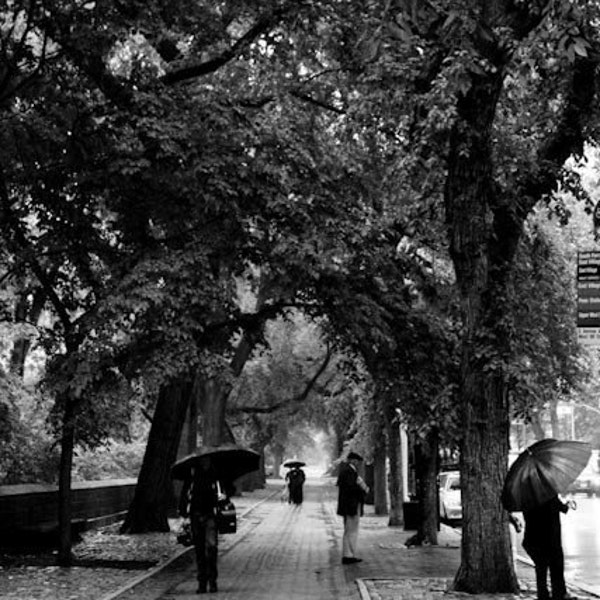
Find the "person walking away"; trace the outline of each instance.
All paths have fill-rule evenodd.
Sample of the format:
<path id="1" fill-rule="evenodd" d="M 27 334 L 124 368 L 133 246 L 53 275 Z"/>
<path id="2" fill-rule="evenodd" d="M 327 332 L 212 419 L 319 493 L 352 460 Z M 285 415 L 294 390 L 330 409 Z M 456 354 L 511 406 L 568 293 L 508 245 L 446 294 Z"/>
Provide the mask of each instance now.
<path id="1" fill-rule="evenodd" d="M 537 593 L 538 600 L 576 600 L 576 597 L 572 596 L 567 593 L 564 575 L 564 556 L 562 546 L 560 513 L 566 513 L 569 509 L 569 505 L 560 500 L 558 496 L 554 496 L 552 499 L 532 509 L 523 512 L 525 524 L 525 530 L 522 546 L 533 561 L 535 566 Z M 550 597 L 547 582 L 549 572 L 552 594 Z M 515 519 L 511 516 L 511 521 L 519 532 L 520 524 L 515 524 Z"/>
<path id="2" fill-rule="evenodd" d="M 363 460 L 361 456 L 355 452 L 350 452 L 345 462 L 341 465 L 337 480 L 338 494 L 337 514 L 343 517 L 344 529 L 342 544 L 342 564 L 350 564 L 363 561 L 356 556 L 360 517 L 364 514 L 364 499 L 369 489 L 358 473 L 358 465 Z"/>
<path id="3" fill-rule="evenodd" d="M 217 567 L 218 547 L 218 534 L 216 516 L 216 511 L 218 500 L 218 480 L 209 457 L 202 457 L 199 461 L 197 467 L 192 468 L 192 473 L 190 478 L 184 482 L 180 498 L 179 511 L 181 516 L 190 517 L 192 532 L 192 537 L 195 548 L 197 568 L 198 587 L 197 594 L 203 594 L 208 592 L 217 592 L 217 583 L 218 571 Z"/>
<path id="4" fill-rule="evenodd" d="M 298 505 L 301 505 L 303 501 L 303 485 L 306 478 L 303 470 L 298 467 L 293 467 L 286 475 L 286 479 L 288 483 L 288 502 Z"/>

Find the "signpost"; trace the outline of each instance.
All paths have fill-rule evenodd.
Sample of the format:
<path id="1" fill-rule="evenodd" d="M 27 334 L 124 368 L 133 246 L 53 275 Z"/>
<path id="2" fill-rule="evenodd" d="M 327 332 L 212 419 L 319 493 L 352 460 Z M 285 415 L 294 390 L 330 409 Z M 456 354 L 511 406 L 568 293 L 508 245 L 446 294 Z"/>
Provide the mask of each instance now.
<path id="1" fill-rule="evenodd" d="M 600 251 L 578 251 L 577 280 L 577 290 L 578 294 L 577 309 L 577 322 L 578 340 L 580 344 L 590 347 L 600 347 Z"/>

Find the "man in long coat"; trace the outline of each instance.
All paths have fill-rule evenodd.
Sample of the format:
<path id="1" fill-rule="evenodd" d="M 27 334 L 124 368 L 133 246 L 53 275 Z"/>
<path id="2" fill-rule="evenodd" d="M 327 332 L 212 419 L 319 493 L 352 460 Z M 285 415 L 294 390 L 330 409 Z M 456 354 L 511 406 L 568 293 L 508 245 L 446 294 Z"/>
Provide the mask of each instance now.
<path id="1" fill-rule="evenodd" d="M 338 491 L 338 497 L 337 514 L 344 518 L 344 531 L 342 543 L 342 564 L 350 564 L 359 562 L 363 559 L 357 558 L 356 553 L 360 518 L 363 514 L 364 501 L 368 488 L 358 473 L 358 465 L 363 460 L 361 456 L 354 452 L 350 452 L 347 457 L 346 462 L 341 465 L 337 481 Z"/>
<path id="2" fill-rule="evenodd" d="M 533 509 L 523 512 L 525 523 L 525 531 L 522 545 L 534 562 L 535 566 L 538 600 L 570 600 L 574 598 L 567 593 L 564 576 L 564 556 L 562 547 L 560 514 L 568 511 L 569 505 L 563 502 L 556 496 L 549 501 Z M 547 584 L 548 572 L 550 576 L 552 595 L 550 596 Z"/>

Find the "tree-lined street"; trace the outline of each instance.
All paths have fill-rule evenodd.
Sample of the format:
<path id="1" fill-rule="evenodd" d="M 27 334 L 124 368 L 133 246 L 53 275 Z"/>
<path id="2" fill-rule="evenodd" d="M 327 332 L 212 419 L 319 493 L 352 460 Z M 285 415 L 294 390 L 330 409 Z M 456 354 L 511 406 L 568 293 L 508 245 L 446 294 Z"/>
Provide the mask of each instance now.
<path id="1" fill-rule="evenodd" d="M 596 349 L 578 344 L 577 329 L 583 313 L 593 326 L 600 306 L 594 286 L 578 307 L 575 278 L 580 252 L 598 247 L 600 2 L 581 0 L 370 0 L 256 0 L 116 1 L 13 0 L 0 9 L 0 484 L 57 483 L 57 518 L 42 527 L 57 526 L 56 562 L 67 569 L 73 560 L 73 479 L 137 477 L 135 496 L 120 527 L 124 535 L 168 531 L 173 502 L 172 464 L 198 447 L 235 443 L 257 452 L 259 467 L 238 483 L 243 490 L 257 489 L 288 457 L 316 458 L 333 474 L 350 449 L 365 456 L 375 509 L 391 527 L 402 526 L 407 499 L 420 517 L 416 539 L 426 546 L 437 544 L 437 477 L 441 462 L 461 470 L 464 523 L 460 562 L 452 586 L 461 593 L 515 593 L 519 587 L 512 562 L 508 516 L 499 501 L 510 452 L 545 437 L 573 437 L 600 446 L 598 413 L 575 409 L 599 397 L 600 366 Z M 278 509 L 276 522 L 294 528 L 294 517 Z"/>

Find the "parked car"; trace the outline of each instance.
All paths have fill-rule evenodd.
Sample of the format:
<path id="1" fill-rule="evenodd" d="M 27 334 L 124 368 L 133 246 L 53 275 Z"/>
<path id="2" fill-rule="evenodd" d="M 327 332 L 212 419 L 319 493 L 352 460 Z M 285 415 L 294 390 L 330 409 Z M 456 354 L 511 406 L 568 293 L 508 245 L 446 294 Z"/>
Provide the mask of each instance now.
<path id="1" fill-rule="evenodd" d="M 567 488 L 567 493 L 576 494 L 581 493 L 590 496 L 595 496 L 600 495 L 600 475 L 586 468 L 572 484 Z"/>
<path id="2" fill-rule="evenodd" d="M 445 520 L 458 520 L 462 519 L 461 489 L 460 480 L 460 475 L 459 471 L 449 471 L 445 472 L 441 472 L 439 476 L 439 503 L 440 517 Z"/>

